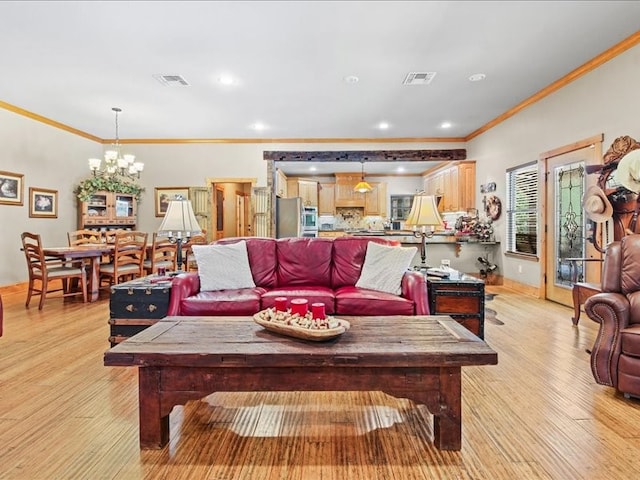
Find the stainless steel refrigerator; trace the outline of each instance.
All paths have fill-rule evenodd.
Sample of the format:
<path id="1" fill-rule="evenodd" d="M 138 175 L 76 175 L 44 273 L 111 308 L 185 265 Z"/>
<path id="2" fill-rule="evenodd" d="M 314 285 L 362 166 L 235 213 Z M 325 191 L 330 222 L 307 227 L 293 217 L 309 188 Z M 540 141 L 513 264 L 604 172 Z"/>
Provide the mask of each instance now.
<path id="1" fill-rule="evenodd" d="M 303 206 L 301 197 L 287 198 L 282 198 L 276 197 L 276 238 L 297 237 L 302 236 L 302 224 Z"/>

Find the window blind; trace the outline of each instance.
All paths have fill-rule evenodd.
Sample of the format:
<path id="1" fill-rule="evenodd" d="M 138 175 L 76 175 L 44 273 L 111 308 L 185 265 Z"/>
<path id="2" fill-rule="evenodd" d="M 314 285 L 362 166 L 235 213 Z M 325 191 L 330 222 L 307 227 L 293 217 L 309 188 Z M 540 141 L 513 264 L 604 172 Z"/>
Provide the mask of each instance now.
<path id="1" fill-rule="evenodd" d="M 536 162 L 532 162 L 507 170 L 507 252 L 537 255 L 538 227 L 538 175 Z"/>

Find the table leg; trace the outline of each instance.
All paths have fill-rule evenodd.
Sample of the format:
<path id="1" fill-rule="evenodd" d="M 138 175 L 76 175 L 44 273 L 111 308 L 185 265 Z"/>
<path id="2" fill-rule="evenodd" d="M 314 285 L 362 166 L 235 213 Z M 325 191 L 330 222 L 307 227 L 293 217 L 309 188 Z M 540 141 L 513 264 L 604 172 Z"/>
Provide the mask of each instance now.
<path id="1" fill-rule="evenodd" d="M 440 412 L 432 412 L 434 415 L 434 443 L 437 448 L 444 450 L 460 450 L 461 448 L 461 378 L 461 369 L 459 368 L 441 368 L 439 377 L 440 383 Z"/>
<path id="2" fill-rule="evenodd" d="M 99 279 L 99 274 L 100 256 L 95 256 L 90 258 L 90 278 L 88 280 L 90 292 L 89 290 L 89 301 L 94 302 L 98 300 L 99 296 L 99 288 L 100 284 Z"/>
<path id="3" fill-rule="evenodd" d="M 160 393 L 160 369 L 149 367 L 139 367 L 139 427 L 140 449 L 160 449 L 169 442 L 169 414 L 162 416 Z"/>

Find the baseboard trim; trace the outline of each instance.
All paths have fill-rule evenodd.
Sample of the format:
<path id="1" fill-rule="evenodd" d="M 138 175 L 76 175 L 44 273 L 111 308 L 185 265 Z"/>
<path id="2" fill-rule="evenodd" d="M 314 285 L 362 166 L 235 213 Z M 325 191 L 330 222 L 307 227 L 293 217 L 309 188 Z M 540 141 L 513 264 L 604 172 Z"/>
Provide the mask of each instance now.
<path id="1" fill-rule="evenodd" d="M 537 287 L 512 280 L 513 279 L 503 278 L 503 286 L 512 290 L 518 293 L 530 296 L 537 298 L 541 298 L 541 293 L 539 287 Z"/>

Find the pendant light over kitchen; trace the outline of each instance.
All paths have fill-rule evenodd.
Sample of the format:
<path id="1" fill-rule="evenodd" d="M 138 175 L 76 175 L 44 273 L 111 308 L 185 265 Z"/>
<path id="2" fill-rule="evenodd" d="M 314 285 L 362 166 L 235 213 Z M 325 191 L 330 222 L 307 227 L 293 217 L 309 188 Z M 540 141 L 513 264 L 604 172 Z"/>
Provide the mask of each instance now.
<path id="1" fill-rule="evenodd" d="M 362 166 L 361 179 L 354 188 L 354 191 L 361 193 L 367 193 L 372 191 L 373 190 L 370 184 L 364 180 L 364 161 L 361 161 Z"/>

